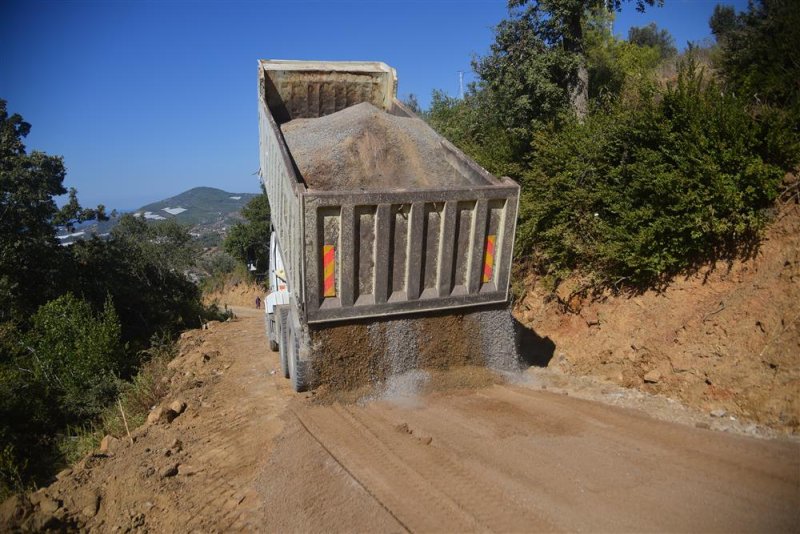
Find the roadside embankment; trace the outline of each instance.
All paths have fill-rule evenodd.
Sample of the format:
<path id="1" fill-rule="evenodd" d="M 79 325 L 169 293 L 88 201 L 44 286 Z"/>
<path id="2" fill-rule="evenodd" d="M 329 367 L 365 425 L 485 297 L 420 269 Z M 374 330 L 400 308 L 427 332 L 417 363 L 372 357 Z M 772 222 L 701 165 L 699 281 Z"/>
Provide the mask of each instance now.
<path id="1" fill-rule="evenodd" d="M 674 278 L 666 289 L 631 296 L 606 294 L 590 300 L 568 299 L 577 284 L 563 284 L 559 289 L 561 304 L 532 279 L 527 282 L 532 288 L 516 306 L 515 314 L 520 321 L 554 345 L 549 367 L 571 375 L 592 375 L 626 387 L 666 396 L 719 417 L 733 417 L 789 433 L 800 432 L 800 205 L 793 203 L 782 206 L 755 257 L 745 261 L 718 262 L 692 275 Z"/>

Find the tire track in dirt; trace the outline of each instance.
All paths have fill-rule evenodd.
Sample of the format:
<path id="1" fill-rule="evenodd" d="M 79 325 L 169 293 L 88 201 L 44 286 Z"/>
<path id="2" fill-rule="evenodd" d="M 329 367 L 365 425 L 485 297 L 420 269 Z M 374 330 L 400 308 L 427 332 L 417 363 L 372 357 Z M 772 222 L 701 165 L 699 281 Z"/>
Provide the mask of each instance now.
<path id="1" fill-rule="evenodd" d="M 306 400 L 293 403 L 292 410 L 314 436 L 295 434 L 295 439 L 312 439 L 342 467 L 342 472 L 356 480 L 361 491 L 372 496 L 409 531 L 698 531 L 721 532 L 754 531 L 791 531 L 800 520 L 800 447 L 794 442 L 758 440 L 656 421 L 640 413 L 517 386 L 507 385 L 424 397 L 413 407 L 382 402 L 359 405 L 311 406 Z M 302 530 L 326 530 L 313 516 L 305 518 Z M 358 509 L 340 508 L 336 512 L 349 516 Z"/>
<path id="2" fill-rule="evenodd" d="M 494 484 L 488 483 L 485 477 L 477 476 L 466 469 L 461 460 L 452 450 L 424 444 L 429 436 L 416 437 L 392 426 L 379 411 L 352 409 L 348 408 L 346 413 L 360 422 L 365 432 L 368 432 L 387 445 L 394 455 L 400 458 L 416 472 L 422 474 L 428 483 L 453 500 L 461 510 L 475 519 L 479 530 L 507 532 L 519 529 L 521 524 L 525 524 L 527 529 L 552 532 L 558 530 L 556 526 L 543 520 L 529 508 L 516 505 L 513 499 Z"/>
<path id="3" fill-rule="evenodd" d="M 341 406 L 328 407 L 305 410 L 300 418 L 320 442 L 324 443 L 342 465 L 386 507 L 392 510 L 392 515 L 399 518 L 400 522 L 411 531 L 423 531 L 427 532 L 448 529 L 459 531 L 483 530 L 473 517 L 456 502 L 431 485 L 425 477 L 392 451 L 385 442 L 379 439 L 360 424 Z"/>

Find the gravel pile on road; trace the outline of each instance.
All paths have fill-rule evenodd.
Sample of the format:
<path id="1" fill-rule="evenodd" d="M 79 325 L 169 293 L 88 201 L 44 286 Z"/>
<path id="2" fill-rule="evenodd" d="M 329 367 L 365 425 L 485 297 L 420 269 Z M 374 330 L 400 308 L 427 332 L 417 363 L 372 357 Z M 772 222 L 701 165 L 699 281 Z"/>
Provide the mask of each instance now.
<path id="1" fill-rule="evenodd" d="M 411 395 L 423 385 L 413 371 L 447 370 L 458 367 L 486 367 L 499 371 L 515 373 L 520 370 L 519 356 L 515 342 L 516 335 L 511 314 L 503 305 L 454 313 L 430 313 L 410 319 L 402 317 L 381 318 L 347 324 L 338 324 L 312 329 L 311 336 L 315 352 L 314 375 L 322 388 L 318 397 L 324 397 L 328 393 L 344 392 L 369 387 L 396 389 L 404 384 Z"/>
<path id="2" fill-rule="evenodd" d="M 301 175 L 310 188 L 327 190 L 336 189 L 356 189 L 373 190 L 427 188 L 470 184 L 469 180 L 447 162 L 440 137 L 420 119 L 393 116 L 380 110 L 368 103 L 362 103 L 323 117 L 311 119 L 296 119 L 281 126 L 284 137 Z"/>

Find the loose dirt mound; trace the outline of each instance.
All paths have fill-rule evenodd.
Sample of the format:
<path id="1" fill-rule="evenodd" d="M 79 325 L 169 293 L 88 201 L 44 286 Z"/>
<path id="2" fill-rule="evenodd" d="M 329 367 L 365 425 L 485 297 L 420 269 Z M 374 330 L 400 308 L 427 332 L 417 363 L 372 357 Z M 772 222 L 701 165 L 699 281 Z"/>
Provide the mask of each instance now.
<path id="1" fill-rule="evenodd" d="M 580 312 L 564 312 L 556 301 L 547 301 L 547 292 L 535 287 L 517 306 L 516 314 L 520 321 L 556 344 L 550 366 L 575 375 L 589 374 L 605 378 L 617 384 L 679 399 L 688 405 L 719 415 L 743 418 L 793 433 L 800 431 L 800 206 L 793 204 L 783 207 L 778 219 L 770 228 L 758 256 L 751 261 L 721 262 L 693 276 L 675 279 L 663 293 L 652 291 L 633 297 L 607 295 L 598 301 L 569 303 Z"/>
<path id="2" fill-rule="evenodd" d="M 393 116 L 380 110 L 368 103 L 362 103 L 320 118 L 293 120 L 281 126 L 286 142 L 303 178 L 309 187 L 319 189 L 356 189 L 377 190 L 435 187 L 469 184 L 468 180 L 446 161 L 440 137 L 420 119 Z"/>

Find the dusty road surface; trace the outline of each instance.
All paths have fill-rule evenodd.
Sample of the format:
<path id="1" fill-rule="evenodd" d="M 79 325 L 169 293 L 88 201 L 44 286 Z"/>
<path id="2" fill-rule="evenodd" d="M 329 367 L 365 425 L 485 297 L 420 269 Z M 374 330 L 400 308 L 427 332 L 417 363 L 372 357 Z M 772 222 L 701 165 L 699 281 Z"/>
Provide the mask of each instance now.
<path id="1" fill-rule="evenodd" d="M 259 489 L 267 497 L 266 524 L 281 530 L 298 530 L 519 531 L 792 531 L 800 524 L 800 454 L 796 446 L 732 436 L 656 421 L 637 413 L 520 387 L 496 386 L 486 390 L 436 396 L 421 400 L 419 407 L 400 407 L 385 403 L 356 406 L 315 407 L 294 403 L 285 431 Z M 270 507 L 269 502 L 285 504 Z"/>
<path id="2" fill-rule="evenodd" d="M 195 334 L 191 351 L 185 352 L 174 367 L 184 386 L 175 390 L 189 405 L 173 422 L 152 424 L 134 432 L 135 444 L 118 441 L 108 456 L 91 456 L 40 494 L 36 501 L 53 500 L 69 525 L 95 531 L 271 531 L 275 532 L 652 531 L 732 532 L 747 531 L 797 531 L 800 520 L 800 447 L 796 442 L 755 439 L 654 420 L 641 413 L 518 385 L 494 385 L 486 388 L 435 393 L 401 402 L 320 405 L 309 395 L 295 395 L 274 370 L 279 368 L 277 355 L 266 350 L 261 314 L 242 310 L 238 319 Z"/>

